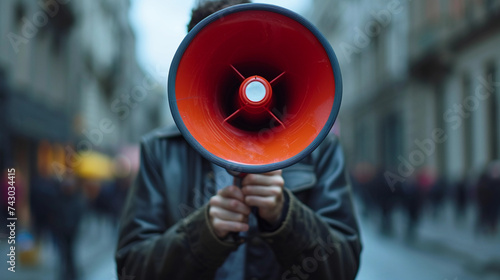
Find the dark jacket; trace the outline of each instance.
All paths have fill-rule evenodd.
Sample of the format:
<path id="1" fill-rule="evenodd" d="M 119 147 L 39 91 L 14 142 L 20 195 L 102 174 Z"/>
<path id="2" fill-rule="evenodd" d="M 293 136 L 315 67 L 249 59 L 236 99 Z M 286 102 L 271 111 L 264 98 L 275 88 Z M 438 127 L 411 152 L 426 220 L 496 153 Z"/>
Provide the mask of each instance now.
<path id="1" fill-rule="evenodd" d="M 238 244 L 219 240 L 214 234 L 209 223 L 207 204 L 189 214 L 195 198 L 203 188 L 204 178 L 213 173 L 210 163 L 187 144 L 176 128 L 163 128 L 146 135 L 141 144 L 141 165 L 137 180 L 130 191 L 121 221 L 119 239 L 116 257 L 118 274 L 122 276 L 133 276 L 137 279 L 212 279 L 218 267 L 222 265 L 229 254 L 237 248 Z M 275 232 L 261 232 L 258 237 L 247 244 L 247 251 L 259 253 L 246 258 L 246 274 L 251 279 L 314 279 L 354 279 L 358 270 L 361 247 L 358 228 L 351 199 L 351 190 L 344 173 L 344 157 L 336 136 L 328 136 L 316 150 L 299 163 L 284 169 L 283 174 L 289 205 L 283 224 Z M 279 274 L 265 274 L 270 264 Z"/>

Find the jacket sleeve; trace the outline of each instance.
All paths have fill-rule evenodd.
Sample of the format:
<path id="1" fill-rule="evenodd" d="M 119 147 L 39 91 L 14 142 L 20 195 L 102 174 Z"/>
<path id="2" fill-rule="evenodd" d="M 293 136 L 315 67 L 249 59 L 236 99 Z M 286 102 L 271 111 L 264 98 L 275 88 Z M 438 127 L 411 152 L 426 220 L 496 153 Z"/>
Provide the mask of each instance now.
<path id="1" fill-rule="evenodd" d="M 135 183 L 130 190 L 120 223 L 118 244 L 116 253 L 117 271 L 121 277 L 131 276 L 135 279 L 212 279 L 217 269 L 232 251 L 236 249 L 238 245 L 220 241 L 213 233 L 208 222 L 207 204 L 180 221 L 172 225 L 167 224 L 169 214 L 166 209 L 170 209 L 166 206 L 166 187 L 159 168 L 159 164 L 149 149 L 149 145 L 141 143 L 141 163 L 139 172 Z"/>
<path id="2" fill-rule="evenodd" d="M 289 200 L 289 206 L 285 220 L 276 231 L 269 233 L 261 233 L 262 237 L 270 246 L 284 269 L 282 279 L 296 280 L 303 279 L 330 279 L 341 280 L 354 279 L 358 271 L 361 246 L 357 224 L 351 198 L 351 190 L 344 173 L 344 157 L 336 137 L 328 137 L 312 155 L 317 182 L 308 192 L 306 198 L 302 203 L 291 191 L 284 189 Z"/>

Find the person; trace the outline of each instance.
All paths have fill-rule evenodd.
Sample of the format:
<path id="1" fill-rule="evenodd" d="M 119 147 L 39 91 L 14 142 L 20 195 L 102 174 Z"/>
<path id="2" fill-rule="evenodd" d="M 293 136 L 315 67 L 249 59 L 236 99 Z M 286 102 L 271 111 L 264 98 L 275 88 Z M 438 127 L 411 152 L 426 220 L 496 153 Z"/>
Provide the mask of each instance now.
<path id="1" fill-rule="evenodd" d="M 77 244 L 78 230 L 82 219 L 86 209 L 86 202 L 81 189 L 81 179 L 69 172 L 62 177 L 62 181 L 56 183 L 56 194 L 54 201 L 52 216 L 55 220 L 52 223 L 52 230 L 58 247 L 60 262 L 60 279 L 81 279 L 82 275 L 77 263 Z"/>
<path id="2" fill-rule="evenodd" d="M 477 232 L 488 235 L 495 235 L 497 231 L 497 226 L 500 213 L 500 204 L 497 202 L 500 197 L 500 161 L 493 161 L 487 165 L 486 169 L 482 173 L 476 184 L 476 192 L 478 213 L 477 226 Z"/>
<path id="3" fill-rule="evenodd" d="M 332 134 L 326 137 L 316 150 L 298 163 L 286 168 L 262 174 L 248 174 L 242 180 L 240 188 L 231 183 L 232 178 L 223 168 L 213 164 L 204 158 L 189 145 L 175 126 L 154 130 L 142 138 L 140 169 L 135 183 L 130 190 L 120 224 L 116 259 L 118 276 L 136 279 L 279 279 L 336 279 L 341 280 L 354 279 L 358 271 L 361 248 L 360 236 L 351 196 L 351 188 L 346 178 L 344 156 L 338 139 Z M 224 0 L 203 3 L 194 10 L 189 29 L 206 16 L 222 8 L 249 1 Z M 257 209 L 252 215 L 252 208 Z"/>

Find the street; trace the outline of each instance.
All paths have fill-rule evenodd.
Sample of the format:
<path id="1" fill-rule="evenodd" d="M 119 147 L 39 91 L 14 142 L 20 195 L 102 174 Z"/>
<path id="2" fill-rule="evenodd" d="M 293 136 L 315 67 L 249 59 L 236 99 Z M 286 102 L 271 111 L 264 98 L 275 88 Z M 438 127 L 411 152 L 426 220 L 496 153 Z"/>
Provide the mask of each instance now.
<path id="1" fill-rule="evenodd" d="M 75 250 L 76 252 L 76 262 L 78 266 L 78 270 L 82 276 L 80 280 L 116 280 L 118 279 L 113 258 L 116 245 L 116 231 L 108 221 L 94 216 L 90 216 L 82 221 L 81 228 Z M 40 280 L 54 280 L 58 279 L 57 274 L 59 270 L 58 257 L 53 244 L 49 236 L 45 236 L 40 245 L 39 261 L 38 265 L 31 267 L 20 264 L 17 268 L 15 273 L 7 271 L 5 265 L 2 265 L 2 271 L 0 271 L 0 279 L 11 280 L 29 280 L 33 279 Z M 6 239 L 0 239 L 0 245 L 2 257 L 7 249 L 7 244 L 3 241 Z"/>
<path id="2" fill-rule="evenodd" d="M 474 211 L 469 211 L 463 223 L 457 226 L 454 221 L 450 207 L 445 207 L 437 219 L 427 217 L 421 221 L 418 231 L 417 239 L 413 242 L 408 242 L 404 237 L 405 218 L 399 211 L 394 214 L 395 232 L 389 236 L 381 235 L 376 218 L 360 218 L 361 225 L 363 246 L 361 267 L 358 275 L 357 280 L 494 280 L 500 279 L 500 264 L 499 235 L 487 237 L 481 236 L 475 236 L 472 226 L 474 219 Z M 77 264 L 83 280 L 118 280 L 113 257 L 116 244 L 116 231 L 108 221 L 94 216 L 90 216 L 83 220 L 77 246 Z M 13 280 L 52 280 L 57 279 L 58 263 L 56 252 L 52 243 L 47 237 L 41 245 L 39 263 L 36 267 L 28 267 L 20 265 L 15 273 L 9 272 L 3 264 L 0 279 Z M 1 239 L 0 247 L 3 256 L 7 249 L 5 239 Z"/>
<path id="3" fill-rule="evenodd" d="M 473 237 L 473 230 L 469 225 L 473 224 L 474 217 L 472 211 L 469 211 L 465 221 L 461 226 L 455 226 L 450 207 L 446 207 L 439 219 L 435 220 L 429 218 L 422 221 L 418 230 L 417 240 L 409 243 L 403 236 L 405 221 L 403 215 L 397 211 L 394 216 L 395 232 L 392 236 L 384 236 L 378 232 L 378 228 L 373 220 L 361 219 L 363 248 L 361 266 L 357 280 L 414 280 L 480 280 L 500 280 L 500 237 L 498 233 L 493 237 Z"/>

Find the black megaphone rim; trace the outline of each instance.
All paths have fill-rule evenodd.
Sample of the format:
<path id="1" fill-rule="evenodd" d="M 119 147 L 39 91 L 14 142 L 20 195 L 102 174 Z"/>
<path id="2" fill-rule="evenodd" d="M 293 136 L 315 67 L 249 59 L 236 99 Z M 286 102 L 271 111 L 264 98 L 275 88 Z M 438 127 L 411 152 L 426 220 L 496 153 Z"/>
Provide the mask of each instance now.
<path id="1" fill-rule="evenodd" d="M 338 60 L 329 42 L 313 24 L 300 15 L 292 11 L 275 5 L 255 3 L 241 4 L 223 9 L 209 16 L 198 23 L 186 36 L 181 43 L 175 54 L 170 67 L 168 79 L 168 101 L 174 121 L 187 142 L 198 152 L 208 160 L 226 169 L 238 172 L 249 173 L 262 173 L 280 169 L 290 166 L 298 162 L 314 151 L 328 135 L 339 113 L 342 97 L 342 79 Z M 175 82 L 179 65 L 184 53 L 191 42 L 201 30 L 211 23 L 221 18 L 234 13 L 253 10 L 268 11 L 283 15 L 296 21 L 308 29 L 318 40 L 322 45 L 329 58 L 334 76 L 335 86 L 335 95 L 331 112 L 327 121 L 322 129 L 314 140 L 303 150 L 296 155 L 279 162 L 261 165 L 250 165 L 237 163 L 223 159 L 214 155 L 207 150 L 194 138 L 186 127 L 180 115 L 176 100 L 175 91 Z"/>

